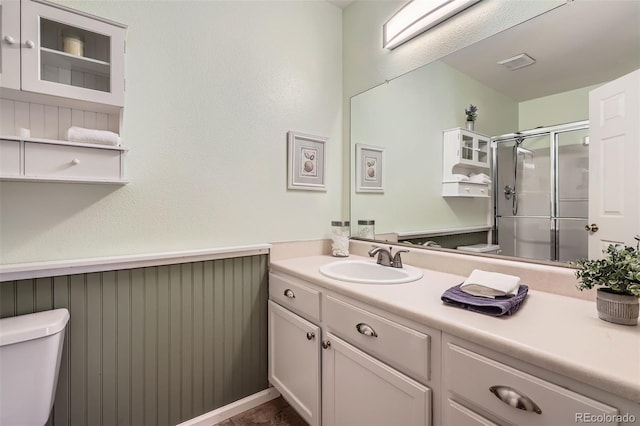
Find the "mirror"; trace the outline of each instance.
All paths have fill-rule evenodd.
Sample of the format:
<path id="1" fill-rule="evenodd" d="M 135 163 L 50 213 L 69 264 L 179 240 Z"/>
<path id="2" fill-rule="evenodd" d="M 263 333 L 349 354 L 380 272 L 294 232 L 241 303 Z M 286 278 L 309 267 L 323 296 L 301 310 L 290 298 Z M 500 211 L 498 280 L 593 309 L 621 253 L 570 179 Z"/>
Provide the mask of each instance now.
<path id="1" fill-rule="evenodd" d="M 567 261 L 586 256 L 586 236 L 588 192 L 584 185 L 588 174 L 588 130 L 579 124 L 588 119 L 588 92 L 600 85 L 640 68 L 640 2 L 614 1 L 574 1 L 357 95 L 351 99 L 351 220 L 353 237 L 359 238 L 358 220 L 375 220 L 375 234 L 378 241 L 403 242 L 419 248 L 438 247 L 447 248 L 500 242 L 504 255 L 534 262 Z M 494 180 L 488 189 L 492 194 L 494 185 L 502 189 L 493 196 L 473 197 L 443 196 L 443 172 L 448 166 L 443 164 L 443 130 L 465 127 L 465 110 L 471 103 L 479 108 L 474 132 L 484 136 L 496 150 L 491 169 L 472 167 L 448 171 L 456 174 L 484 173 Z M 545 205 L 555 194 L 541 195 L 533 185 L 537 179 L 545 189 L 550 188 L 549 178 L 554 152 L 561 156 L 567 151 L 566 160 L 559 160 L 555 173 L 569 188 L 558 188 L 558 197 L 571 203 L 558 202 L 557 209 L 566 213 L 571 223 L 539 218 L 542 225 L 536 227 L 519 218 L 520 236 L 515 240 L 513 229 L 498 229 L 493 205 L 502 210 L 497 215 L 509 215 L 513 207 L 500 207 L 508 195 L 502 188 L 507 186 L 501 177 L 493 174 L 497 169 L 512 175 L 515 163 L 519 169 L 520 182 L 517 186 L 521 211 L 527 213 L 527 205 Z M 511 71 L 496 63 L 524 52 L 536 60 L 535 64 Z M 566 122 L 577 125 L 553 142 L 548 134 L 540 136 L 540 129 L 555 129 Z M 469 152 L 481 152 L 486 140 L 475 141 L 468 136 Z M 570 255 L 558 255 L 562 245 L 576 238 Z M 516 131 L 528 135 L 522 143 L 517 144 Z M 496 143 L 496 137 L 508 134 L 512 136 Z M 547 247 L 549 239 L 558 247 Z M 532 193 L 538 198 L 525 198 Z"/>

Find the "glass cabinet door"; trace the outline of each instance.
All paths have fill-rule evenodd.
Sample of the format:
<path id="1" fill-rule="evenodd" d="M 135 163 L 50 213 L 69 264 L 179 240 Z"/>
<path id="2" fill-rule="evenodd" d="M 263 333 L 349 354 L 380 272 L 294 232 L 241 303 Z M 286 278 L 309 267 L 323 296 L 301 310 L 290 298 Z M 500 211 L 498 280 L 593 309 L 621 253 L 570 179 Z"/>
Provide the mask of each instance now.
<path id="1" fill-rule="evenodd" d="M 13 89 L 20 89 L 20 0 L 3 0 L 0 4 L 0 31 L 2 39 L 0 41 L 0 80 L 2 87 Z"/>
<path id="2" fill-rule="evenodd" d="M 124 27 L 82 14 L 54 6 L 30 1 L 23 1 L 21 18 L 22 24 L 22 90 L 112 105 L 123 106 L 124 96 Z"/>
<path id="3" fill-rule="evenodd" d="M 473 137 L 465 134 L 461 134 L 461 160 L 473 161 L 473 154 L 474 150 L 473 141 Z"/>
<path id="4" fill-rule="evenodd" d="M 488 165 L 489 163 L 489 140 L 485 139 L 477 138 L 477 146 L 476 150 L 477 156 L 476 161 L 483 164 Z"/>

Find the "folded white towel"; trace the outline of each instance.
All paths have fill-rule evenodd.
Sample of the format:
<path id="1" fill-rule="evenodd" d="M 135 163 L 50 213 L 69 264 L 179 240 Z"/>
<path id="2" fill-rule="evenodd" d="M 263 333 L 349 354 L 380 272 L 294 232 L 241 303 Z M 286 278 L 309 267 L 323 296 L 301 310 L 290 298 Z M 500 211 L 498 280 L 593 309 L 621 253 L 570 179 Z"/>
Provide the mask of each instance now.
<path id="1" fill-rule="evenodd" d="M 118 134 L 110 131 L 98 130 L 72 126 L 66 131 L 66 139 L 71 142 L 90 143 L 109 145 L 120 146 L 121 140 Z"/>
<path id="2" fill-rule="evenodd" d="M 472 173 L 471 175 L 470 173 L 469 181 L 475 183 L 491 184 L 491 178 L 487 175 L 483 173 L 477 173 L 479 174 Z"/>
<path id="3" fill-rule="evenodd" d="M 462 174 L 452 174 L 452 177 L 453 181 L 461 182 L 468 181 L 470 180 L 469 176 Z"/>
<path id="4" fill-rule="evenodd" d="M 520 277 L 494 272 L 489 272 L 481 270 L 475 269 L 462 284 L 460 289 L 466 293 L 476 296 L 494 298 L 497 296 L 516 295 L 520 285 Z"/>

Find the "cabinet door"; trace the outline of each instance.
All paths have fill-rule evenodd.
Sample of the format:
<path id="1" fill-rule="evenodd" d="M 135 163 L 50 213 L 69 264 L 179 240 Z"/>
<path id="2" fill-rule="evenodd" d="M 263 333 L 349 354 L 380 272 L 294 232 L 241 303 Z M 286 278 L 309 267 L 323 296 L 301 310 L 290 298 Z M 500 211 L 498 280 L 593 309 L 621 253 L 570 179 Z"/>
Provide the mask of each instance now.
<path id="1" fill-rule="evenodd" d="M 60 6 L 39 3 L 29 0 L 24 0 L 22 4 L 21 21 L 22 56 L 21 60 L 22 90 L 123 107 L 124 99 L 124 28 L 84 14 L 74 12 Z"/>
<path id="2" fill-rule="evenodd" d="M 0 7 L 0 27 L 2 40 L 0 40 L 0 85 L 5 88 L 20 89 L 20 0 L 2 0 Z"/>
<path id="3" fill-rule="evenodd" d="M 426 387 L 350 345 L 328 332 L 326 340 L 331 344 L 323 353 L 323 424 L 335 426 L 345 425 L 352 426 L 362 425 L 375 426 L 401 425 L 406 426 L 418 425 L 422 426 L 429 425 L 431 420 L 431 390 Z"/>
<path id="4" fill-rule="evenodd" d="M 268 379 L 297 412 L 312 426 L 320 426 L 320 328 L 284 308 L 270 300 L 268 304 L 269 320 L 269 339 L 268 343 L 269 357 Z"/>

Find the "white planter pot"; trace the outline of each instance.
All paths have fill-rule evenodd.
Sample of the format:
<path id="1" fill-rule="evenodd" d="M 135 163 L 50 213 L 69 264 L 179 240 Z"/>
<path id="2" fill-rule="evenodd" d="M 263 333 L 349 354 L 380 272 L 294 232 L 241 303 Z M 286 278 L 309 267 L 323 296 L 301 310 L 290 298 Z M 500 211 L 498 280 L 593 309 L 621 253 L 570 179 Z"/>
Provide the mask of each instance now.
<path id="1" fill-rule="evenodd" d="M 609 322 L 625 325 L 637 325 L 638 321 L 640 306 L 638 297 L 631 295 L 625 295 L 614 293 L 606 288 L 599 288 L 597 291 L 597 309 L 599 318 Z"/>

